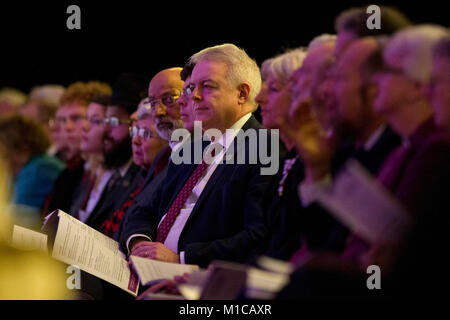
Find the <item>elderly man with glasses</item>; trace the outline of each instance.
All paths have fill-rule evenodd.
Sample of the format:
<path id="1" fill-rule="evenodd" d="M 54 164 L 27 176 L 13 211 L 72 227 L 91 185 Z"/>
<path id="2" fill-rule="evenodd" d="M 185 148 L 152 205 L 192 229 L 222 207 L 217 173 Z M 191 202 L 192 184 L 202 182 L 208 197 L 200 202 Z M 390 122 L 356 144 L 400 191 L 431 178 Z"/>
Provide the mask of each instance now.
<path id="1" fill-rule="evenodd" d="M 152 128 L 145 128 L 143 121 L 150 114 L 154 124 L 154 129 L 157 134 L 158 138 L 168 141 L 168 146 L 160 151 L 155 157 L 149 170 L 141 192 L 136 198 L 134 202 L 128 210 L 114 238 L 123 244 L 128 243 L 138 237 L 131 237 L 132 233 L 130 230 L 134 230 L 136 221 L 140 220 L 135 217 L 142 214 L 141 208 L 146 206 L 153 193 L 166 175 L 169 159 L 173 149 L 177 148 L 181 145 L 181 141 L 171 141 L 172 133 L 177 129 L 184 128 L 180 110 L 183 106 L 184 113 L 189 112 L 186 107 L 187 101 L 183 94 L 183 90 L 182 69 L 186 76 L 192 71 L 192 67 L 188 66 L 183 69 L 178 67 L 166 69 L 159 72 L 153 77 L 150 83 L 148 91 L 148 98 L 145 99 L 136 114 L 136 124 L 130 127 L 130 133 L 133 137 L 133 151 L 140 144 L 144 145 L 146 136 L 148 140 L 154 140 L 154 138 L 149 138 L 154 134 Z M 184 129 L 192 132 L 192 126 L 186 127 L 185 125 Z M 136 151 L 134 154 L 135 162 L 139 155 Z M 127 249 L 124 245 L 122 248 L 127 253 Z M 141 157 L 145 158 L 144 153 Z"/>
<path id="2" fill-rule="evenodd" d="M 183 123 L 180 117 L 180 107 L 177 102 L 183 90 L 183 82 L 180 77 L 181 68 L 171 68 L 169 69 L 163 70 L 154 76 L 150 84 L 148 94 L 148 105 L 151 109 L 155 120 L 155 125 L 157 133 L 165 140 L 170 141 L 172 133 L 177 129 L 183 128 Z"/>

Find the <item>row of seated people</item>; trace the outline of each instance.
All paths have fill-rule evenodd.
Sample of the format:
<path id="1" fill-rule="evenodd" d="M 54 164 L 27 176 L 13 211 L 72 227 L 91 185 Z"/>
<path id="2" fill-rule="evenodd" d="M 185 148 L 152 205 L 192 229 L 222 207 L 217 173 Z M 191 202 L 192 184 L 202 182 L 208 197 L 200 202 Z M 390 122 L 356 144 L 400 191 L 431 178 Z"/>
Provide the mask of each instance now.
<path id="1" fill-rule="evenodd" d="M 367 14 L 363 7 L 343 12 L 336 20 L 336 35 L 322 35 L 312 40 L 308 46 L 291 50 L 264 61 L 260 68 L 243 50 L 230 43 L 207 48 L 191 56 L 183 68 L 176 67 L 162 70 L 150 79 L 136 74 L 122 74 L 111 88 L 102 83 L 75 83 L 64 92 L 53 124 L 65 168 L 55 178 L 52 190 L 42 202 L 43 216 L 59 208 L 117 241 L 123 253 L 167 262 L 194 264 L 206 269 L 215 259 L 253 265 L 257 257 L 264 255 L 287 261 L 299 266 L 277 298 L 286 299 L 323 296 L 336 297 L 367 297 L 428 294 L 446 286 L 443 272 L 448 265 L 446 233 L 447 227 L 450 139 L 450 104 L 448 96 L 450 58 L 448 29 L 432 25 L 413 25 L 399 11 L 382 7 L 382 28 L 371 30 L 361 27 Z M 403 205 L 414 224 L 394 241 L 370 242 L 318 203 L 318 196 L 332 187 L 336 177 L 350 159 L 356 160 Z M 111 286 L 85 274 L 85 298 L 126 298 Z M 381 294 L 366 290 L 366 270 L 369 265 L 379 265 L 386 285 Z M 140 297 L 157 290 L 172 290 L 177 281 L 167 281 L 166 286 L 150 287 Z M 21 162 L 28 163 L 34 153 L 27 149 Z M 11 149 L 10 138 L 0 134 L 0 140 Z M 6 121 L 27 122 L 20 115 Z M 260 106 L 262 125 L 254 116 Z M 27 165 L 16 167 L 17 179 Z M 200 143 L 195 136 L 199 129 L 201 134 Z M 239 129 L 248 137 L 241 139 Z M 40 189 L 41 183 L 28 188 Z M 180 156 L 189 161 L 178 162 Z"/>

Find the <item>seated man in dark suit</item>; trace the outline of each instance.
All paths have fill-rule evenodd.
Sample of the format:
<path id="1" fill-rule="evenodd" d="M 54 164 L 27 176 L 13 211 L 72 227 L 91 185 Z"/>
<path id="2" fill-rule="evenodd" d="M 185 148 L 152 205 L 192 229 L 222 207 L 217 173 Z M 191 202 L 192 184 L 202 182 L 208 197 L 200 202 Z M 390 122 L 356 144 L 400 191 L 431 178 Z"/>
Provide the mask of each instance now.
<path id="1" fill-rule="evenodd" d="M 131 139 L 129 132 L 130 116 L 136 110 L 140 100 L 144 97 L 148 79 L 143 76 L 135 74 L 121 74 L 114 85 L 110 103 L 106 108 L 106 113 L 105 122 L 103 130 L 103 151 L 104 161 L 103 166 L 111 172 L 110 178 L 102 192 L 98 201 L 88 217 L 84 219 L 86 224 L 95 229 L 101 231 L 104 221 L 113 215 L 116 209 L 120 208 L 143 179 L 142 174 L 142 169 L 134 163 L 132 158 Z"/>
<path id="2" fill-rule="evenodd" d="M 193 132 L 193 121 L 192 104 L 183 91 L 183 85 L 188 85 L 193 66 L 188 64 L 183 69 L 179 68 L 174 68 L 166 69 L 157 73 L 151 81 L 149 90 L 153 92 L 155 87 L 163 93 L 168 93 L 173 92 L 176 99 L 166 102 L 168 106 L 162 103 L 159 105 L 157 110 L 153 110 L 151 105 L 148 100 L 145 112 L 149 112 L 154 119 L 157 134 L 161 139 L 168 140 L 169 145 L 158 154 L 150 167 L 140 193 L 135 199 L 126 213 L 123 220 L 120 224 L 119 230 L 114 234 L 114 239 L 120 241 L 123 233 L 127 233 L 127 230 L 134 219 L 134 215 L 139 215 L 142 208 L 147 206 L 153 193 L 164 179 L 166 175 L 170 156 L 173 149 L 179 148 L 181 141 L 171 141 L 172 132 L 183 127 L 192 134 Z"/>
<path id="3" fill-rule="evenodd" d="M 180 164 L 170 163 L 166 178 L 152 197 L 151 205 L 142 209 L 140 217 L 136 216 L 133 222 L 134 226 L 121 240 L 121 245 L 133 255 L 170 262 L 196 264 L 205 267 L 214 260 L 246 261 L 252 250 L 266 234 L 260 198 L 273 176 L 264 174 L 266 169 L 272 174 L 276 173 L 277 167 L 264 168 L 258 159 L 254 164 L 236 163 L 237 157 L 254 158 L 253 152 L 258 151 L 258 141 L 251 151 L 251 139 L 234 139 L 238 129 L 254 133 L 257 139 L 263 128 L 251 114 L 257 107 L 254 99 L 261 86 L 259 69 L 254 61 L 242 50 L 231 44 L 219 46 L 208 48 L 192 56 L 189 61 L 195 64 L 186 93 L 191 97 L 196 122 L 201 121 L 204 129 L 219 129 L 214 134 L 214 141 L 226 149 L 228 161 L 234 160 L 233 164 L 220 163 L 225 153 L 223 149 L 211 155 L 214 160 L 210 165 L 204 161 L 199 164 Z M 273 162 L 279 160 L 278 148 L 278 137 L 270 135 L 263 138 L 275 143 L 275 150 L 269 150 L 271 156 L 276 158 Z M 160 101 L 161 97 L 151 91 L 148 98 Z M 235 154 L 228 153 L 234 147 Z M 226 129 L 234 129 L 225 134 Z"/>
<path id="4" fill-rule="evenodd" d="M 141 102 L 136 113 L 136 120 L 134 124 L 130 126 L 130 135 L 132 138 L 133 162 L 137 165 L 142 168 L 141 175 L 138 179 L 137 187 L 129 194 L 126 200 L 117 207 L 112 215 L 102 223 L 100 230 L 102 233 L 110 237 L 115 238 L 118 230 L 124 218 L 132 208 L 135 202 L 142 198 L 148 197 L 148 186 L 162 172 L 167 165 L 170 152 L 167 141 L 160 137 L 157 133 L 154 118 L 149 106 L 146 102 L 148 98 L 144 98 Z"/>

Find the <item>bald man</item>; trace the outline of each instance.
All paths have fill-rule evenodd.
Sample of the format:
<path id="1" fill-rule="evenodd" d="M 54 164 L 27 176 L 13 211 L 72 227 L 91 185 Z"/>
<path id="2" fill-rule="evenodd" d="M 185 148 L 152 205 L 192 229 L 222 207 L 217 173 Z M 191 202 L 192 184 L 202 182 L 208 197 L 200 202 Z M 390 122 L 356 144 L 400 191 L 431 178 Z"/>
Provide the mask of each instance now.
<path id="1" fill-rule="evenodd" d="M 183 123 L 180 118 L 180 108 L 177 101 L 183 90 L 183 86 L 184 82 L 181 79 L 180 75 L 182 68 L 177 67 L 163 70 L 157 73 L 153 78 L 150 83 L 148 91 L 148 96 L 150 105 L 155 118 L 156 130 L 159 135 L 169 142 L 173 131 L 183 127 Z"/>
<path id="2" fill-rule="evenodd" d="M 167 166 L 171 152 L 180 142 L 171 140 L 172 133 L 177 129 L 183 128 L 183 122 L 180 117 L 180 106 L 178 100 L 183 90 L 184 81 L 182 81 L 180 75 L 182 68 L 176 67 L 161 70 L 151 79 L 148 89 L 148 98 L 146 98 L 146 102 L 151 109 L 151 114 L 154 119 L 156 132 L 163 139 L 169 142 L 169 146 L 158 153 L 148 171 L 142 190 L 133 203 L 127 212 L 119 228 L 114 237 L 117 240 L 132 246 L 136 240 L 142 239 L 143 234 L 130 234 L 130 230 L 135 229 L 135 224 L 145 212 L 142 212 L 141 208 L 146 207 L 151 196 L 165 177 L 167 173 Z"/>

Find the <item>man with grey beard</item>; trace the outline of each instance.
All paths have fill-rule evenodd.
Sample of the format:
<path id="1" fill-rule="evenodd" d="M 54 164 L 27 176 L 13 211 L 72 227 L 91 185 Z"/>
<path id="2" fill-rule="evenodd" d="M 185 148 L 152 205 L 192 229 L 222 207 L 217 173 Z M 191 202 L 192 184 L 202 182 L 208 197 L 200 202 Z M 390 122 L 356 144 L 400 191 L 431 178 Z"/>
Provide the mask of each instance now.
<path id="1" fill-rule="evenodd" d="M 176 129 L 183 128 L 183 123 L 180 117 L 180 108 L 177 101 L 183 89 L 183 82 L 180 77 L 181 68 L 170 68 L 161 71 L 154 76 L 150 83 L 148 92 L 149 96 L 149 103 L 155 118 L 156 130 L 159 136 L 170 142 L 172 134 Z"/>
<path id="2" fill-rule="evenodd" d="M 183 95 L 183 81 L 180 76 L 182 70 L 190 75 L 192 68 L 188 66 L 183 69 L 178 67 L 166 69 L 159 72 L 154 76 L 150 82 L 148 92 L 148 102 L 146 107 L 151 109 L 152 116 L 154 116 L 155 128 L 159 136 L 169 142 L 169 146 L 160 151 L 149 170 L 143 189 L 132 205 L 128 210 L 114 238 L 122 244 L 128 244 L 134 238 L 130 237 L 129 229 L 132 229 L 137 216 L 143 214 L 142 208 L 147 205 L 148 200 L 166 175 L 170 155 L 173 149 L 177 148 L 181 142 L 171 140 L 172 134 L 175 130 L 183 128 L 183 123 L 181 116 L 180 107 L 182 106 L 185 113 L 190 109 L 186 108 L 188 101 Z M 188 127 L 184 127 L 187 131 L 192 131 L 192 124 Z M 125 247 L 121 246 L 122 251 L 127 252 Z"/>

